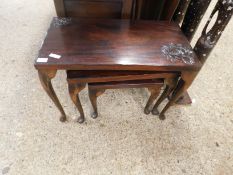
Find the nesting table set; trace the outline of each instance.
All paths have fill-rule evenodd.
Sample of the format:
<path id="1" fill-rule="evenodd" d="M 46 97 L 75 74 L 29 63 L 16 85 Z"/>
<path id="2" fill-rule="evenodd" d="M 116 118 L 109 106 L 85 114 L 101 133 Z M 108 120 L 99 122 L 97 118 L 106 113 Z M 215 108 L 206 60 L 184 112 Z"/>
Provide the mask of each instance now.
<path id="1" fill-rule="evenodd" d="M 66 121 L 66 115 L 53 88 L 51 81 L 55 76 L 58 70 L 66 70 L 67 74 L 68 89 L 72 100 L 80 112 L 80 116 L 77 122 L 82 123 L 85 119 L 83 110 L 79 96 L 79 92 L 88 86 L 89 97 L 94 110 L 92 117 L 95 118 L 98 116 L 97 103 L 97 97 L 101 95 L 106 89 L 133 88 L 148 88 L 151 94 L 145 107 L 144 112 L 147 114 L 152 113 L 159 116 L 160 119 L 165 119 L 165 113 L 170 106 L 186 91 L 193 81 L 202 65 L 198 58 L 197 58 L 185 36 L 181 32 L 180 28 L 176 23 L 163 21 L 148 21 L 140 20 L 133 22 L 129 20 L 115 19 L 88 19 L 62 18 L 54 18 L 52 21 L 46 37 L 35 62 L 35 67 L 38 71 L 42 86 L 59 110 L 62 116 L 59 120 Z M 163 100 L 169 96 L 170 97 L 168 102 L 160 113 L 157 108 Z M 159 94 L 163 85 L 165 88 L 159 97 Z M 151 106 L 156 99 L 155 105 Z"/>

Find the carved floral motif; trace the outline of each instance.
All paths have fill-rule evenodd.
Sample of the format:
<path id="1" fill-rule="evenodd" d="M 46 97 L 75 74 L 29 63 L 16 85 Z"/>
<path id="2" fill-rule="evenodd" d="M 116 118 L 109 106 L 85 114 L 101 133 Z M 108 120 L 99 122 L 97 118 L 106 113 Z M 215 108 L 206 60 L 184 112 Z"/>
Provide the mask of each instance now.
<path id="1" fill-rule="evenodd" d="M 70 24 L 72 22 L 71 18 L 59 17 L 58 17 L 54 19 L 54 26 L 57 27 L 64 26 Z"/>
<path id="2" fill-rule="evenodd" d="M 178 61 L 182 61 L 186 64 L 194 64 L 194 53 L 192 49 L 188 47 L 183 46 L 182 44 L 177 44 L 171 43 L 167 45 L 164 45 L 161 49 L 162 52 L 167 58 L 168 59 L 173 62 Z"/>

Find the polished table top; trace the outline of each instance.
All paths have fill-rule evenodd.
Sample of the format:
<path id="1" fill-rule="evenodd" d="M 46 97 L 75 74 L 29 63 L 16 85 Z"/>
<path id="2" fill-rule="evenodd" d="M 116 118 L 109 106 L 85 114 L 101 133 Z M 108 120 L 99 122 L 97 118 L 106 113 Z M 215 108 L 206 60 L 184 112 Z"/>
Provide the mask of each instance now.
<path id="1" fill-rule="evenodd" d="M 128 20 L 94 19 L 82 19 L 60 18 L 54 18 L 51 24 L 43 44 L 39 52 L 38 58 L 49 58 L 44 62 L 35 61 L 35 67 L 38 69 L 49 69 L 82 70 L 140 70 L 163 71 L 196 70 L 200 69 L 201 64 L 194 52 L 192 52 L 190 44 L 182 33 L 178 25 L 174 23 L 155 21 L 146 21 L 140 20 L 132 23 Z M 54 58 L 49 56 L 51 53 L 62 56 L 59 58 Z"/>

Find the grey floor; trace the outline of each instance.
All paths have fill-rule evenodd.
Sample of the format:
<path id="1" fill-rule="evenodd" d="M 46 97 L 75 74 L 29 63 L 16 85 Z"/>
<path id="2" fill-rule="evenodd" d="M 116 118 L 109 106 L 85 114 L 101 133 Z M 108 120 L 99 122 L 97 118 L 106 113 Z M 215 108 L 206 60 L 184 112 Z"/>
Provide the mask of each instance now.
<path id="1" fill-rule="evenodd" d="M 134 89 L 113 91 L 109 90 L 98 99 L 100 116 L 96 121 L 89 117 L 91 110 L 86 90 L 81 93 L 81 98 L 87 118 L 86 122 L 82 125 L 75 123 L 78 113 L 68 95 L 64 72 L 59 72 L 54 80 L 55 88 L 69 118 L 68 123 L 59 123 L 59 113 L 43 90 L 38 79 L 37 73 L 34 68 L 33 64 L 51 19 L 55 14 L 53 0 L 1 0 L 0 5 L 0 125 L 0 174 L 23 175 L 44 175 L 85 174 L 98 175 L 113 174 L 117 175 L 142 174 L 148 175 L 155 174 L 167 174 L 178 175 L 182 174 L 233 175 L 233 60 L 232 53 L 233 37 L 232 33 L 233 21 L 230 22 L 221 39 L 192 86 L 189 90 L 194 102 L 191 106 L 174 106 L 167 112 L 167 120 L 162 122 L 155 116 L 142 114 L 148 93 L 145 89 Z"/>

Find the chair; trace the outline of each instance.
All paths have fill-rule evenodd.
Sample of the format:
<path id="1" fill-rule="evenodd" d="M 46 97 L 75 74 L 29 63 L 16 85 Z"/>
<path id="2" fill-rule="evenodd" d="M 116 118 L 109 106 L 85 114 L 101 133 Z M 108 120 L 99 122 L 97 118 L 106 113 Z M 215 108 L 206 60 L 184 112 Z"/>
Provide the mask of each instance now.
<path id="1" fill-rule="evenodd" d="M 203 29 L 200 37 L 196 43 L 194 47 L 195 53 L 203 66 L 205 62 L 216 45 L 222 34 L 225 28 L 228 24 L 233 14 L 233 1 L 219 0 L 216 4 L 211 14 L 209 19 L 206 23 Z M 182 24 L 182 31 L 189 41 L 191 41 L 201 21 L 201 20 L 205 13 L 211 1 L 209 0 L 204 1 L 200 0 L 181 0 L 178 7 L 176 12 L 173 18 L 177 23 Z M 167 104 L 160 113 L 160 117 L 164 119 L 164 114 L 168 109 L 171 105 L 175 103 L 175 101 L 182 97 L 183 94 L 187 94 L 187 90 L 189 86 L 191 86 L 192 82 L 191 80 L 185 88 L 182 80 L 178 82 L 177 87 L 173 90 L 172 97 Z M 158 104 L 156 103 L 153 109 L 152 113 L 157 114 L 157 110 Z M 190 79 L 195 79 L 201 69 L 195 73 Z M 215 18 L 215 21 L 212 26 L 208 29 L 211 23 Z M 218 17 L 214 18 L 215 14 Z M 166 93 L 166 91 L 163 92 Z"/>

